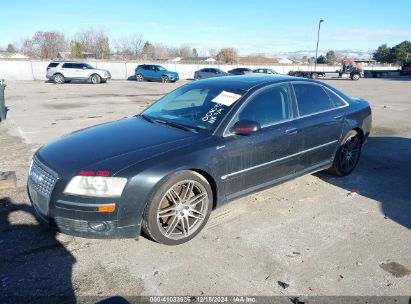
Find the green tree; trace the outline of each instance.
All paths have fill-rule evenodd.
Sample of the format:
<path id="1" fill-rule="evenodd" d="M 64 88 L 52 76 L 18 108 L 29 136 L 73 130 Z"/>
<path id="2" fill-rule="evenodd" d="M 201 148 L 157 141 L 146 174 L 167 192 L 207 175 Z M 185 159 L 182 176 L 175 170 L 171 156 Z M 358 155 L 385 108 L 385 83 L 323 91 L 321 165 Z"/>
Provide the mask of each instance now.
<path id="1" fill-rule="evenodd" d="M 387 44 L 382 44 L 384 45 L 379 46 L 375 52 L 373 53 L 373 57 L 377 62 L 386 63 L 391 63 L 393 62 L 392 49 L 387 46 Z"/>
<path id="2" fill-rule="evenodd" d="M 17 48 L 12 44 L 8 44 L 6 51 L 12 53 L 13 53 L 17 52 Z"/>
<path id="3" fill-rule="evenodd" d="M 149 59 L 153 59 L 155 56 L 155 49 L 154 45 L 153 45 L 147 41 L 146 42 L 143 47 L 143 52 L 142 52 L 145 57 Z"/>
<path id="4" fill-rule="evenodd" d="M 198 52 L 195 47 L 194 49 L 193 47 L 192 53 L 194 57 L 198 57 Z"/>
<path id="5" fill-rule="evenodd" d="M 396 62 L 407 62 L 411 60 L 411 42 L 406 40 L 395 46 L 391 49 L 391 56 L 393 61 Z"/>
<path id="6" fill-rule="evenodd" d="M 317 64 L 325 64 L 326 62 L 326 57 L 322 55 L 318 56 L 317 60 Z"/>
<path id="7" fill-rule="evenodd" d="M 339 60 L 338 59 L 334 51 L 332 50 L 331 50 L 326 53 L 326 63 L 330 65 L 336 64 L 335 63 Z"/>
<path id="8" fill-rule="evenodd" d="M 78 58 L 76 59 L 82 58 L 83 46 L 81 42 L 77 41 L 72 41 L 71 44 L 71 54 L 72 58 Z"/>

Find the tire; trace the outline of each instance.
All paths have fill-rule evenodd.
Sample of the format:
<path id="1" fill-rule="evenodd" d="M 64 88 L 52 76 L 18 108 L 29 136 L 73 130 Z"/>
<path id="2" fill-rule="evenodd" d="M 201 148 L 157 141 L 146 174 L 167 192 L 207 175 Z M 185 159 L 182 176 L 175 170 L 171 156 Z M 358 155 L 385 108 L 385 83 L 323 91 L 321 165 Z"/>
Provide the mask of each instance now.
<path id="1" fill-rule="evenodd" d="M 143 82 L 144 80 L 144 78 L 142 74 L 138 74 L 134 75 L 136 76 L 136 81 L 139 82 Z"/>
<path id="2" fill-rule="evenodd" d="M 90 76 L 91 83 L 94 84 L 99 84 L 101 82 L 101 78 L 98 74 L 94 74 Z"/>
<path id="3" fill-rule="evenodd" d="M 317 79 L 319 77 L 318 73 L 312 73 L 311 76 L 312 79 Z"/>
<path id="4" fill-rule="evenodd" d="M 342 141 L 336 153 L 333 164 L 329 171 L 331 173 L 338 176 L 345 176 L 349 174 L 354 170 L 358 163 L 360 157 L 362 145 L 363 140 L 361 134 L 354 130 L 350 130 L 346 135 Z"/>
<path id="5" fill-rule="evenodd" d="M 357 81 L 360 79 L 360 75 L 356 73 L 357 74 L 353 74 L 351 77 L 352 80 Z"/>
<path id="6" fill-rule="evenodd" d="M 161 82 L 164 83 L 169 83 L 170 81 L 168 76 L 164 75 L 162 76 L 161 77 Z"/>
<path id="7" fill-rule="evenodd" d="M 186 170 L 175 173 L 164 182 L 160 186 L 153 195 L 146 207 L 143 216 L 142 230 L 155 241 L 167 245 L 178 245 L 186 242 L 192 239 L 202 230 L 209 218 L 213 204 L 213 192 L 207 180 L 201 175 L 196 172 Z M 185 192 L 190 190 L 190 193 Z"/>
<path id="8" fill-rule="evenodd" d="M 54 75 L 53 78 L 54 83 L 59 84 L 64 84 L 65 82 L 65 78 L 62 74 L 58 73 Z"/>

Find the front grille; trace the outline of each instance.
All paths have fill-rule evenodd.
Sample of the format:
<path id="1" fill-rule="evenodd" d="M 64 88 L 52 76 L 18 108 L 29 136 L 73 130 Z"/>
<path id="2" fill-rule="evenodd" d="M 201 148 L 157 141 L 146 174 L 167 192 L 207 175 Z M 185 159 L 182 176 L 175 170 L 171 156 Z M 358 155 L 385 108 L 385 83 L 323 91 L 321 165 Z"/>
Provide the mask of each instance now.
<path id="1" fill-rule="evenodd" d="M 49 199 L 51 195 L 53 189 L 58 178 L 57 174 L 43 164 L 35 157 L 33 160 L 30 172 L 29 174 L 30 184 L 37 193 L 42 195 Z"/>
<path id="2" fill-rule="evenodd" d="M 55 185 L 58 179 L 58 175 L 53 171 L 43 164 L 35 157 L 34 157 L 30 168 L 28 182 L 28 188 L 31 200 L 33 204 L 35 210 L 42 219 L 47 220 L 49 209 L 50 198 Z"/>

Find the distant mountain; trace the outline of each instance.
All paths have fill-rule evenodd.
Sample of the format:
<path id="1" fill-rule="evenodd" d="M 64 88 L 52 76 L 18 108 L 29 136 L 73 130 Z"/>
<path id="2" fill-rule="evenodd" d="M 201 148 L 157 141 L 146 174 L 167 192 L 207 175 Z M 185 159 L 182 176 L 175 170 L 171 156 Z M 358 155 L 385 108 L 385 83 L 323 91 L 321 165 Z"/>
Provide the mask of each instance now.
<path id="1" fill-rule="evenodd" d="M 315 50 L 301 50 L 297 51 L 285 52 L 280 52 L 272 54 L 259 54 L 264 55 L 269 58 L 291 58 L 300 59 L 305 56 L 308 58 L 315 57 Z M 371 59 L 374 50 L 334 50 L 338 57 L 343 57 L 359 59 Z M 328 50 L 318 50 L 318 56 L 323 55 L 325 56 Z"/>

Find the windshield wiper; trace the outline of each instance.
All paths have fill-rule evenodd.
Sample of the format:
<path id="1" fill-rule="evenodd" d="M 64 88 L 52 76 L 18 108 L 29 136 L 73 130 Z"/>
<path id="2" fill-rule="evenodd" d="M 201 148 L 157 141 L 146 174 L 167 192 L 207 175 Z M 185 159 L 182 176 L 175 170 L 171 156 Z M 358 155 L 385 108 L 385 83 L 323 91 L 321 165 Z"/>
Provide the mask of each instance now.
<path id="1" fill-rule="evenodd" d="M 196 129 L 183 125 L 173 122 L 169 121 L 161 120 L 157 119 L 153 119 L 153 121 L 158 123 L 166 125 L 177 128 L 187 131 L 194 132 L 194 133 L 198 133 L 198 131 Z"/>
<path id="2" fill-rule="evenodd" d="M 151 118 L 144 114 L 139 114 L 138 116 L 142 117 L 142 118 L 151 123 L 152 123 L 156 122 Z"/>

